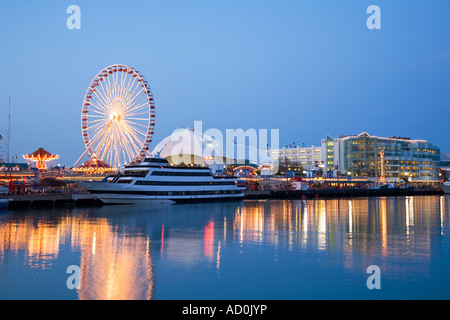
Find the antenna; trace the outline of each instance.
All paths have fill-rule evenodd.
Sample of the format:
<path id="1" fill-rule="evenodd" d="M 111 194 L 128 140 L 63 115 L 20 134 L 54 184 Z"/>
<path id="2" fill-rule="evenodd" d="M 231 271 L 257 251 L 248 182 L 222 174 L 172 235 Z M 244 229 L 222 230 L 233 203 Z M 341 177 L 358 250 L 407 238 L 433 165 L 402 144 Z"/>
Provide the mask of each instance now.
<path id="1" fill-rule="evenodd" d="M 7 160 L 9 163 L 10 147 L 10 122 L 11 106 L 11 98 L 9 95 L 9 106 L 8 123 L 8 137 L 7 154 Z"/>

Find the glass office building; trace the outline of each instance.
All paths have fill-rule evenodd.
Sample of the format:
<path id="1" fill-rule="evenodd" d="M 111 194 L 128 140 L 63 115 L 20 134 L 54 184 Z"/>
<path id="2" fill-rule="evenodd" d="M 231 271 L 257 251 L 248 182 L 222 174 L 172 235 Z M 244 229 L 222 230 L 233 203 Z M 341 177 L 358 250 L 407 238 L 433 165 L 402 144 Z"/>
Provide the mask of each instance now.
<path id="1" fill-rule="evenodd" d="M 410 182 L 439 182 L 440 160 L 440 149 L 425 140 L 413 140 L 409 138 L 392 136 L 388 138 L 372 136 L 365 132 L 358 135 L 342 136 L 339 139 L 339 160 L 338 164 L 340 173 L 346 175 L 351 175 L 357 177 L 379 178 L 384 168 L 385 177 L 387 182 L 394 181 L 406 180 Z M 379 155 L 384 151 L 384 157 Z"/>

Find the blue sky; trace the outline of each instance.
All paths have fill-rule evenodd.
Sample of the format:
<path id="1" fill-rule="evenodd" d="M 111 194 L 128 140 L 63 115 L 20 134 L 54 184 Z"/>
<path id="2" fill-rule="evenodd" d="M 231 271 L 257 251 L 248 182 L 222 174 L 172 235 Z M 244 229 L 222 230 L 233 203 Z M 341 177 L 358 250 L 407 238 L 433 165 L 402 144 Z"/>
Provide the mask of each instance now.
<path id="1" fill-rule="evenodd" d="M 338 1 L 238 0 L 218 1 L 204 0 L 88 1 L 71 0 L 45 1 L 2 0 L 0 6 L 0 34 L 2 70 L 0 78 L 0 127 L 5 128 L 7 124 L 8 96 L 12 99 L 11 154 L 21 156 L 42 147 L 60 155 L 60 163 L 72 166 L 84 149 L 81 136 L 80 117 L 84 95 L 93 77 L 102 69 L 112 64 L 127 64 L 139 70 L 147 79 L 155 96 L 157 124 L 152 148 L 176 128 L 190 126 L 197 120 L 203 120 L 203 128 L 234 129 L 280 129 L 280 144 L 317 144 L 328 134 L 335 137 L 364 131 L 381 136 L 405 136 L 428 140 L 441 148 L 441 152 L 450 151 L 448 127 L 450 104 L 450 0 L 416 1 L 342 0 Z M 66 27 L 67 7 L 74 4 L 81 8 L 81 30 L 70 30 Z M 381 30 L 368 30 L 366 8 L 373 3 L 381 8 Z"/>

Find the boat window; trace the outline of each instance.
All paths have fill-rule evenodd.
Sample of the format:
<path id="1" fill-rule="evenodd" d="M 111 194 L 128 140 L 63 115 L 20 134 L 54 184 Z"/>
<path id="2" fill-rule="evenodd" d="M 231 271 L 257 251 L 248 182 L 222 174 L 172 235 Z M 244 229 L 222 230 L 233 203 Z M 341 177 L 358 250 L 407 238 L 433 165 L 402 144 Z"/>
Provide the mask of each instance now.
<path id="1" fill-rule="evenodd" d="M 149 170 L 125 170 L 123 174 L 123 176 L 140 177 L 145 177 L 147 174 Z"/>
<path id="2" fill-rule="evenodd" d="M 121 183 L 128 184 L 132 182 L 134 180 L 130 179 L 120 179 L 116 182 L 119 183 Z"/>
<path id="3" fill-rule="evenodd" d="M 196 191 L 150 191 L 128 190 L 119 190 L 115 191 L 109 190 L 96 190 L 92 192 L 102 194 L 100 193 L 123 194 L 128 194 L 151 195 L 164 195 L 166 196 L 170 194 L 174 196 L 191 195 L 205 195 L 228 194 L 242 194 L 241 190 L 218 190 Z"/>
<path id="4" fill-rule="evenodd" d="M 184 186 L 192 186 L 217 185 L 235 185 L 235 181 L 138 181 L 134 184 L 137 185 L 163 185 Z"/>
<path id="5" fill-rule="evenodd" d="M 142 161 L 144 162 L 155 163 L 160 163 L 167 164 L 168 162 L 168 160 L 167 159 L 159 158 L 146 158 Z"/>
<path id="6" fill-rule="evenodd" d="M 200 171 L 202 172 L 182 172 L 164 171 L 155 171 L 151 173 L 153 174 L 151 175 L 168 176 L 210 176 L 212 175 L 211 172 L 207 171 L 209 172 Z"/>

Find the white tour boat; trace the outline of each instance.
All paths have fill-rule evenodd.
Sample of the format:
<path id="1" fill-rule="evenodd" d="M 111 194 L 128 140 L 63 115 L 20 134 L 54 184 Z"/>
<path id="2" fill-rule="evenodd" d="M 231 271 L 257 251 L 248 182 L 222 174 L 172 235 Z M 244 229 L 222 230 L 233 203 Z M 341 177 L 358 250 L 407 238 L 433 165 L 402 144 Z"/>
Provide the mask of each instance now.
<path id="1" fill-rule="evenodd" d="M 186 166 L 182 167 L 172 166 L 165 158 L 153 157 L 143 159 L 142 163 L 133 163 L 125 167 L 121 173 L 106 178 L 100 182 L 79 182 L 80 185 L 96 197 L 106 204 L 116 204 L 158 202 L 195 202 L 206 201 L 239 200 L 243 199 L 244 195 L 238 187 L 233 179 L 226 179 L 214 178 L 209 168 L 205 167 Z"/>
<path id="2" fill-rule="evenodd" d="M 444 193 L 449 194 L 450 194 L 450 180 L 448 181 L 447 181 L 444 183 L 440 185 L 440 187 L 443 191 Z"/>

